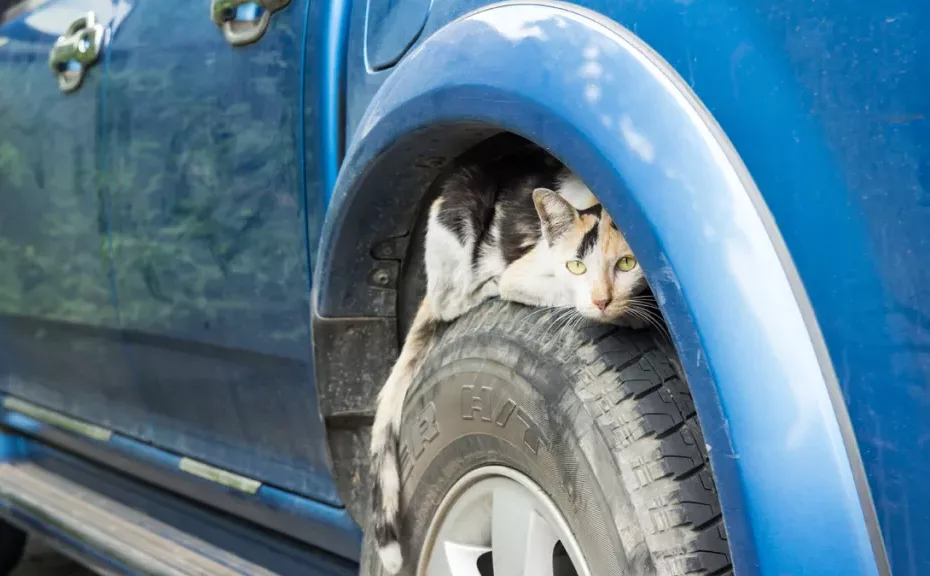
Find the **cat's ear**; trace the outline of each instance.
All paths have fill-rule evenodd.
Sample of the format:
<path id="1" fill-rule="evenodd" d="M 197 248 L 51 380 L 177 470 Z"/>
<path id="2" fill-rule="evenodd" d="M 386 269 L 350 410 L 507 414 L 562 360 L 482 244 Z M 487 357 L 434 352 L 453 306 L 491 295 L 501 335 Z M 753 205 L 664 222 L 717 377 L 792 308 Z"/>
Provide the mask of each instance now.
<path id="1" fill-rule="evenodd" d="M 578 217 L 577 211 L 559 194 L 551 190 L 543 188 L 536 188 L 533 193 L 533 200 L 542 224 L 542 234 L 550 246 L 574 226 Z"/>

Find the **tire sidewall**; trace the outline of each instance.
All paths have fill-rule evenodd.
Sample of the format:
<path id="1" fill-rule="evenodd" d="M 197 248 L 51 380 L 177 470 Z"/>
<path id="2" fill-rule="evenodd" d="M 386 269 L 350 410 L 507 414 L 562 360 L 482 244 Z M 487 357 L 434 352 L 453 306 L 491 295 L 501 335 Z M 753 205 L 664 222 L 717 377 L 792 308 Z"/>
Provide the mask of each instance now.
<path id="1" fill-rule="evenodd" d="M 442 340 L 431 353 L 406 400 L 401 430 L 400 459 L 405 513 L 402 530 L 405 558 L 404 574 L 415 574 L 429 526 L 445 494 L 467 473 L 483 466 L 502 465 L 519 471 L 537 483 L 559 509 L 573 533 L 593 575 L 650 573 L 650 567 L 629 559 L 642 557 L 642 536 L 610 448 L 576 392 L 576 381 L 597 376 L 586 372 L 586 364 L 559 357 L 553 351 L 494 332 L 459 334 Z M 372 570 L 371 542 L 366 542 L 361 574 L 376 574 Z"/>

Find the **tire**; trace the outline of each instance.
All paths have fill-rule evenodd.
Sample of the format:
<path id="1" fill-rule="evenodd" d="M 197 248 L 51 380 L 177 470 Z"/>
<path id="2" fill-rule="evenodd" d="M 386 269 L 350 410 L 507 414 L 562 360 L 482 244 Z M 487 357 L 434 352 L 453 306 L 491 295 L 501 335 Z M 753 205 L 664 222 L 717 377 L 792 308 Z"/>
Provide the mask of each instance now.
<path id="1" fill-rule="evenodd" d="M 558 330 L 559 315 L 497 300 L 483 305 L 449 326 L 429 355 L 406 398 L 401 435 L 404 574 L 414 575 L 429 524 L 447 491 L 465 474 L 481 466 L 500 465 L 517 470 L 535 482 L 554 502 L 571 529 L 594 576 L 636 574 L 668 576 L 690 574 L 720 575 L 732 572 L 725 529 L 705 446 L 688 388 L 676 369 L 677 362 L 651 332 L 595 324 L 579 330 Z M 363 546 L 361 575 L 372 576 L 383 574 L 372 543 L 367 537 Z"/>
<path id="2" fill-rule="evenodd" d="M 27 539 L 27 536 L 25 532 L 9 524 L 4 521 L 0 520 L 0 575 L 5 576 L 11 574 L 21 560 L 23 555 Z"/>

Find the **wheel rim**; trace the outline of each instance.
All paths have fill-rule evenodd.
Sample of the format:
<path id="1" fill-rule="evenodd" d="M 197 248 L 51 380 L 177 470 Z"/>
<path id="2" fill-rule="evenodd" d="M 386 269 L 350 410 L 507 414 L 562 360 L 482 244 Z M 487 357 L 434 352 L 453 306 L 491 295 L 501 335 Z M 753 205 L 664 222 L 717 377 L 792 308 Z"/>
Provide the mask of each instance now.
<path id="1" fill-rule="evenodd" d="M 486 466 L 468 473 L 456 483 L 443 499 L 429 527 L 417 569 L 417 576 L 591 576 L 581 550 L 568 525 L 555 505 L 539 486 L 522 473 L 502 466 Z"/>

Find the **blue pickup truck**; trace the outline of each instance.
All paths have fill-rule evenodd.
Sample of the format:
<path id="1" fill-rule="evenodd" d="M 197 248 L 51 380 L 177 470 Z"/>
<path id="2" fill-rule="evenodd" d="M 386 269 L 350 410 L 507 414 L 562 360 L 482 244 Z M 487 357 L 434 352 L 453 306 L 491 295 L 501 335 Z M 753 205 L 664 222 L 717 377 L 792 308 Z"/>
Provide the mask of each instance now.
<path id="1" fill-rule="evenodd" d="M 553 337 L 544 315 L 494 300 L 454 324 L 406 403 L 402 439 L 404 575 L 457 576 L 772 575 L 930 575 L 930 3 L 914 0 L 584 0 L 580 2 L 447 0 L 0 0 L 0 574 L 13 571 L 29 533 L 106 574 L 385 574 L 365 534 L 369 480 L 367 451 L 375 401 L 424 290 L 423 214 L 444 176 L 463 163 L 498 163 L 512 154 L 541 154 L 570 168 L 595 192 L 636 252 L 661 316 L 660 330 L 597 327 Z"/>

